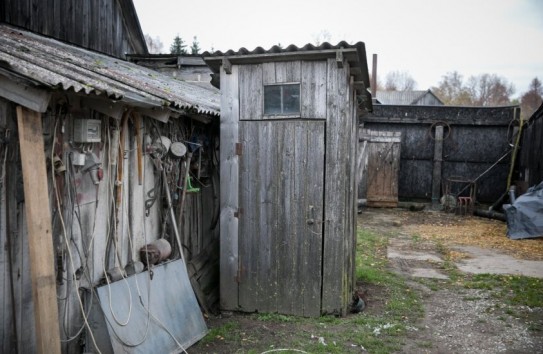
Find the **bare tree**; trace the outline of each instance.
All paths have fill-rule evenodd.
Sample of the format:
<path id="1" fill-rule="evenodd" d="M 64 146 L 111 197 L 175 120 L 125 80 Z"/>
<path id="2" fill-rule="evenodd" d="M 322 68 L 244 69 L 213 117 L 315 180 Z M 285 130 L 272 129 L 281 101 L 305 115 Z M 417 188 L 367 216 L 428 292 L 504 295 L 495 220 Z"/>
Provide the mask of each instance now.
<path id="1" fill-rule="evenodd" d="M 153 54 L 157 54 L 162 53 L 164 45 L 158 36 L 154 37 L 148 34 L 144 35 L 145 40 L 149 53 Z"/>
<path id="2" fill-rule="evenodd" d="M 505 79 L 495 74 L 484 74 L 477 76 L 471 76 L 468 80 L 467 89 L 472 100 L 472 105 L 477 106 L 498 106 L 511 104 L 510 97 L 515 91 L 514 87 Z"/>
<path id="3" fill-rule="evenodd" d="M 385 90 L 390 91 L 409 91 L 414 90 L 416 86 L 416 82 L 408 72 L 404 71 L 390 71 L 386 76 L 385 86 Z"/>
<path id="4" fill-rule="evenodd" d="M 456 71 L 451 72 L 443 76 L 437 87 L 433 87 L 432 90 L 444 103 L 446 105 L 468 106 L 472 105 L 472 101 L 467 90 L 463 85 L 463 78 L 461 74 Z"/>
<path id="5" fill-rule="evenodd" d="M 376 90 L 381 91 L 379 90 L 384 90 L 384 86 L 382 82 L 379 78 L 379 76 L 377 76 L 376 86 Z M 370 86 L 373 82 L 373 78 L 370 72 Z"/>
<path id="6" fill-rule="evenodd" d="M 498 106 L 511 104 L 510 97 L 514 92 L 514 87 L 505 79 L 494 74 L 483 74 L 476 76 L 472 76 L 464 83 L 462 75 L 456 71 L 452 71 L 443 76 L 437 87 L 432 88 L 433 92 L 447 105 L 468 106 Z"/>
<path id="7" fill-rule="evenodd" d="M 536 77 L 530 82 L 529 90 L 522 95 L 520 101 L 521 111 L 521 115 L 523 119 L 528 119 L 539 107 L 543 101 L 543 87 L 541 81 Z"/>
<path id="8" fill-rule="evenodd" d="M 313 34 L 313 41 L 315 46 L 319 46 L 325 42 L 330 42 L 332 38 L 332 37 L 331 33 L 327 30 L 321 30 L 317 33 Z"/>

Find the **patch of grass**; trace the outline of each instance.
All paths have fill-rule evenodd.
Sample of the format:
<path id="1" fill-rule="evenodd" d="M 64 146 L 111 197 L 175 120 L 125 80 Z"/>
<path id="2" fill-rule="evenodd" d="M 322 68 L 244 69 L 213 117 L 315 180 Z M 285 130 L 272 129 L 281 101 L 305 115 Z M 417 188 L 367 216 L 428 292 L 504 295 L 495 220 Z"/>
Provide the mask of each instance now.
<path id="1" fill-rule="evenodd" d="M 238 341 L 240 337 L 240 327 L 238 323 L 232 321 L 224 324 L 224 325 L 210 329 L 206 336 L 199 342 L 204 345 L 216 340 Z"/>
<path id="2" fill-rule="evenodd" d="M 289 316 L 275 313 L 263 313 L 255 315 L 257 320 L 262 321 L 269 321 L 282 322 L 286 323 L 299 321 L 298 317 L 293 316 Z"/>
<path id="3" fill-rule="evenodd" d="M 260 353 L 272 350 L 285 349 L 295 349 L 310 353 L 360 353 L 362 349 L 373 354 L 386 354 L 400 351 L 407 332 L 412 328 L 414 322 L 422 316 L 423 311 L 422 302 L 417 291 L 407 285 L 404 278 L 389 269 L 386 254 L 388 235 L 381 235 L 359 228 L 357 244 L 356 269 L 357 280 L 361 287 L 370 289 L 368 308 L 359 314 L 349 314 L 343 317 L 327 316 L 316 318 L 305 318 L 269 313 L 264 313 L 249 315 L 255 326 L 263 330 L 242 330 L 236 322 L 229 322 L 220 327 L 212 329 L 199 346 L 207 348 L 212 352 L 215 344 L 225 343 L 237 353 Z M 379 298 L 373 303 L 372 294 Z M 261 335 L 263 331 L 268 333 Z"/>
<path id="4" fill-rule="evenodd" d="M 523 276 L 502 275 L 480 274 L 466 278 L 464 285 L 466 288 L 481 289 L 489 290 L 493 296 L 502 300 L 509 305 L 522 305 L 530 307 L 543 307 L 543 280 L 541 279 Z"/>

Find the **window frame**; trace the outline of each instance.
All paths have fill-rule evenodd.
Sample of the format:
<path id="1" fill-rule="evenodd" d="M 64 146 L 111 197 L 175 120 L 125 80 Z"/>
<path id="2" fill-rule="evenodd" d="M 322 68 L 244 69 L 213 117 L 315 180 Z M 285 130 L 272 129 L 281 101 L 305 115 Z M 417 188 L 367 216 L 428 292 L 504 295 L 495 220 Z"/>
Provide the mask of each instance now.
<path id="1" fill-rule="evenodd" d="M 301 94 L 302 88 L 301 82 L 282 82 L 280 83 L 275 83 L 263 84 L 263 103 L 262 108 L 264 117 L 275 118 L 301 118 L 301 107 L 302 109 Z M 298 103 L 298 111 L 295 113 L 284 113 L 283 90 L 284 86 L 292 86 L 297 84 L 298 88 L 298 92 L 299 96 Z M 281 89 L 280 99 L 281 113 L 266 113 L 266 97 L 265 95 L 266 87 L 271 87 L 274 86 L 279 86 Z"/>

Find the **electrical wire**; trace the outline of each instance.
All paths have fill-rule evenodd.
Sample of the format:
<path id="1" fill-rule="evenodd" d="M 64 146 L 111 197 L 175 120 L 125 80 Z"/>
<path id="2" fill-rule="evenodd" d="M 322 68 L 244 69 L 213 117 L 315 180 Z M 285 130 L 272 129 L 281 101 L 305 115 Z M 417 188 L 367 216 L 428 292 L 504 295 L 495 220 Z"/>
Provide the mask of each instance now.
<path id="1" fill-rule="evenodd" d="M 65 242 L 69 257 L 73 277 L 76 273 L 72 254 L 70 244 L 67 237 L 66 226 L 60 210 L 62 210 L 60 203 L 60 196 L 55 182 L 53 185 L 55 192 L 57 204 L 57 208 L 59 211 L 59 216 L 62 227 L 62 233 L 64 237 Z M 79 291 L 78 280 L 74 278 L 74 284 L 76 285 L 75 290 L 80 308 L 82 312 L 82 316 L 85 324 L 87 328 L 94 346 L 98 353 L 101 354 L 101 352 L 97 344 L 93 333 L 87 318 L 81 297 Z M 57 120 L 55 120 L 55 124 L 53 136 L 53 145 L 56 142 Z M 54 175 L 54 165 L 55 164 L 51 163 L 51 171 L 53 177 Z M 51 149 L 51 162 L 53 161 L 54 153 L 54 149 Z"/>

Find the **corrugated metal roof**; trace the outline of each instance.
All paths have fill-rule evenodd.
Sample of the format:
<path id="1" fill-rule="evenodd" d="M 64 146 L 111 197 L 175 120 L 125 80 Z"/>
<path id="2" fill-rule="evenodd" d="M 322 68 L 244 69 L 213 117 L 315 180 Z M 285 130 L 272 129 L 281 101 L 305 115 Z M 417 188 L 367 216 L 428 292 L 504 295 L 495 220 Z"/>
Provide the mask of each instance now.
<path id="1" fill-rule="evenodd" d="M 376 98 L 381 104 L 400 105 L 411 105 L 416 101 L 423 95 L 427 93 L 427 91 L 382 91 L 380 90 L 376 92 Z"/>
<path id="2" fill-rule="evenodd" d="M 132 63 L 91 51 L 6 25 L 0 25 L 0 69 L 27 79 L 39 85 L 50 89 L 105 96 L 113 100 L 125 102 L 130 105 L 144 107 L 163 107 L 175 110 L 183 110 L 212 115 L 219 115 L 220 107 L 220 94 L 218 90 L 214 91 L 172 78 L 168 76 Z"/>
<path id="3" fill-rule="evenodd" d="M 432 95 L 436 100 L 442 104 L 441 100 L 430 91 L 432 90 L 424 90 L 402 91 L 390 91 L 378 90 L 376 93 L 376 98 L 378 103 L 390 105 L 414 105 L 419 101 L 426 95 Z"/>
<path id="4" fill-rule="evenodd" d="M 218 73 L 222 62 L 222 58 L 226 58 L 233 64 L 247 64 L 259 62 L 294 60 L 302 60 L 306 59 L 311 60 L 329 58 L 335 56 L 338 50 L 342 50 L 345 59 L 350 65 L 350 73 L 354 76 L 356 83 L 364 83 L 364 91 L 359 93 L 366 95 L 365 104 L 371 112 L 371 95 L 367 90 L 370 86 L 368 69 L 365 46 L 364 42 L 358 42 L 354 44 L 350 44 L 344 41 L 342 41 L 335 45 L 325 42 L 318 46 L 307 44 L 302 47 L 298 47 L 292 44 L 284 48 L 276 45 L 267 50 L 261 47 L 258 47 L 251 51 L 245 48 L 241 48 L 237 51 L 229 50 L 225 52 L 217 51 L 212 53 L 208 52 L 204 52 L 202 56 L 214 73 Z"/>
<path id="5" fill-rule="evenodd" d="M 338 50 L 345 49 L 357 54 L 354 56 L 350 55 L 347 59 L 350 63 L 352 68 L 359 71 L 355 73 L 365 84 L 367 89 L 370 86 L 365 47 L 364 42 L 358 42 L 355 44 L 350 44 L 344 41 L 342 41 L 335 45 L 325 42 L 318 46 L 307 44 L 302 47 L 298 47 L 292 44 L 285 48 L 275 45 L 267 50 L 259 46 L 251 51 L 243 47 L 236 51 L 230 50 L 223 52 L 219 51 L 211 52 L 204 52 L 202 55 L 207 64 L 217 73 L 220 66 L 220 58 L 226 57 L 230 60 L 239 60 L 243 63 L 243 58 L 254 57 L 266 58 L 266 60 L 276 60 L 283 57 L 288 58 L 297 55 L 304 56 L 311 55 L 316 56 L 321 55 L 328 56 Z M 285 54 L 290 54 L 288 57 Z"/>

